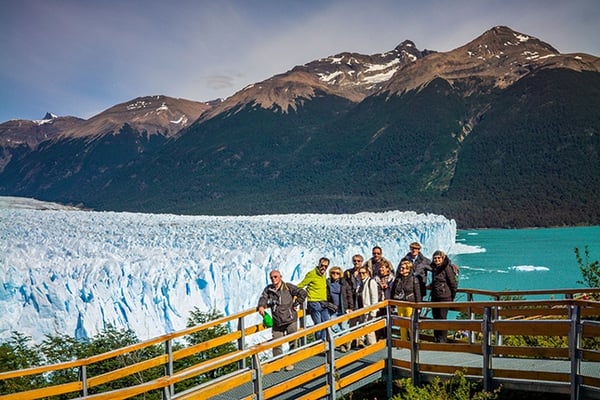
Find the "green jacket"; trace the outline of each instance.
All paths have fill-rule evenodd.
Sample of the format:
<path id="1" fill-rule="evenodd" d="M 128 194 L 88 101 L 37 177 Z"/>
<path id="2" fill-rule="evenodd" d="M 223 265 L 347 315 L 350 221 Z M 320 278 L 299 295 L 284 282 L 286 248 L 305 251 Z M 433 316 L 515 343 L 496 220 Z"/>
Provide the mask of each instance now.
<path id="1" fill-rule="evenodd" d="M 307 301 L 310 302 L 323 301 L 327 301 L 327 278 L 326 274 L 321 275 L 317 267 L 307 273 L 301 282 L 296 286 L 300 288 L 305 288 L 307 295 Z"/>

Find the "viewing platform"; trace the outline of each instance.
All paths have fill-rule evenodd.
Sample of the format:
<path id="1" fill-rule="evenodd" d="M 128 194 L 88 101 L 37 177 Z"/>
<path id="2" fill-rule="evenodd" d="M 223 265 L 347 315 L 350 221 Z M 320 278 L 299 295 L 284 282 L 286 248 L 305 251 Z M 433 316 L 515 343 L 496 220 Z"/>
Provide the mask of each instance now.
<path id="1" fill-rule="evenodd" d="M 69 398 L 100 399 L 124 399 L 142 395 L 165 399 L 335 399 L 376 381 L 380 382 L 389 399 L 394 393 L 393 380 L 408 377 L 416 384 L 426 383 L 438 376 L 449 377 L 460 371 L 470 380 L 480 382 L 484 390 L 519 391 L 563 394 L 571 399 L 600 399 L 600 350 L 597 345 L 600 334 L 600 302 L 585 300 L 577 295 L 584 293 L 600 293 L 600 289 L 577 289 L 495 292 L 465 289 L 459 290 L 468 301 L 441 303 L 412 303 L 385 301 L 316 326 L 307 326 L 307 319 L 301 310 L 300 328 L 297 333 L 273 341 L 258 320 L 256 310 L 248 310 L 200 325 L 88 358 L 23 370 L 0 373 L 0 382 L 53 373 L 64 370 L 77 370 L 78 379 L 71 382 L 14 393 L 0 393 L 0 399 L 37 399 L 68 394 Z M 393 312 L 397 305 L 412 305 L 418 311 L 447 306 L 461 314 L 460 319 L 436 320 L 420 316 L 426 312 L 414 312 L 412 318 L 399 317 Z M 231 332 L 193 345 L 172 350 L 184 337 L 226 324 Z M 386 315 L 337 334 L 332 333 L 331 326 L 383 307 Z M 94 365 L 128 354 L 137 354 L 128 365 L 96 376 L 87 374 Z M 336 348 L 377 330 L 385 330 L 387 337 L 363 348 L 342 352 Z M 508 338 L 540 336 L 554 338 L 565 345 L 550 347 L 516 345 Z M 227 343 L 236 349 L 214 358 L 200 357 L 201 361 L 181 369 L 174 367 L 182 359 L 207 354 L 210 350 Z M 163 376 L 120 387 L 118 381 L 131 376 L 142 377 L 146 371 L 158 368 L 164 371 Z M 433 343 L 431 332 L 436 328 L 461 333 L 455 340 L 451 335 L 447 343 Z M 271 357 L 272 347 L 288 343 L 292 338 L 300 341 L 299 347 L 276 358 Z M 162 346 L 164 355 L 144 358 L 140 355 L 150 346 Z M 407 328 L 413 341 L 399 340 L 399 328 Z M 327 340 L 313 341 L 314 332 L 327 329 Z M 219 376 L 215 373 L 225 366 L 234 366 L 233 372 Z M 295 368 L 289 372 L 282 368 L 293 364 Z"/>

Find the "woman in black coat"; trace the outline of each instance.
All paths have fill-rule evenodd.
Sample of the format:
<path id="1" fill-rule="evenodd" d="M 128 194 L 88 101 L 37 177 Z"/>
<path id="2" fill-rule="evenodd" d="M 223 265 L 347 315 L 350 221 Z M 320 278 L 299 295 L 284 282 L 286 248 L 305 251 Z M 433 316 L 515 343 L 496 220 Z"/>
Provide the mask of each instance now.
<path id="1" fill-rule="evenodd" d="M 414 269 L 414 265 L 411 261 L 403 259 L 399 264 L 392 289 L 392 299 L 397 300 L 416 302 L 421 302 L 422 298 L 420 282 Z M 414 308 L 409 306 L 398 306 L 397 309 L 398 316 L 411 318 Z M 408 332 L 406 328 L 400 328 L 400 334 L 401 340 L 408 340 Z"/>
<path id="2" fill-rule="evenodd" d="M 454 301 L 458 287 L 455 269 L 446 254 L 442 250 L 438 250 L 433 253 L 431 266 L 432 270 L 431 297 L 431 302 L 445 302 Z M 448 312 L 448 308 L 442 308 L 432 307 L 432 314 L 434 319 L 447 319 Z M 447 330 L 434 330 L 434 342 L 447 343 Z"/>

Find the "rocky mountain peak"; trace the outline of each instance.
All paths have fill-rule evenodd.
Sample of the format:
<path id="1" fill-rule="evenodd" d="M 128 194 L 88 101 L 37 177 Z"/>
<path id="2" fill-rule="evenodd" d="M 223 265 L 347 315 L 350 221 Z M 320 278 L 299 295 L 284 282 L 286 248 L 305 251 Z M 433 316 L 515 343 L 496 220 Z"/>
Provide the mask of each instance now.
<path id="1" fill-rule="evenodd" d="M 462 51 L 467 51 L 469 57 L 475 57 L 484 60 L 493 58 L 498 59 L 509 56 L 515 56 L 523 58 L 526 60 L 534 60 L 538 58 L 549 57 L 560 54 L 557 49 L 546 43 L 532 36 L 520 33 L 504 26 L 497 26 L 483 33 L 480 37 L 459 48 Z"/>
<path id="2" fill-rule="evenodd" d="M 149 135 L 158 134 L 168 137 L 173 136 L 196 120 L 204 112 L 213 107 L 206 103 L 176 98 L 160 95 L 139 97 L 123 103 L 118 104 L 85 121 L 82 127 L 63 132 L 62 137 L 92 137 L 112 133 L 117 133 L 126 123 L 139 132 L 145 132 Z"/>
<path id="3" fill-rule="evenodd" d="M 277 75 L 262 82 L 249 86 L 227 99 L 221 104 L 203 115 L 201 119 L 207 119 L 232 109 L 256 104 L 266 109 L 275 108 L 287 112 L 294 109 L 303 101 L 314 97 L 320 92 L 345 98 L 353 102 L 360 102 L 366 97 L 378 91 L 400 68 L 421 58 L 430 52 L 421 52 L 412 41 L 406 40 L 391 51 L 369 55 L 349 52 L 345 52 L 312 61 L 306 64 L 295 67 L 285 73 Z"/>
<path id="4" fill-rule="evenodd" d="M 450 51 L 429 54 L 404 68 L 384 85 L 382 92 L 400 93 L 422 87 L 438 77 L 451 83 L 471 81 L 465 86 L 467 90 L 466 95 L 475 90 L 486 90 L 491 87 L 506 88 L 524 76 L 540 68 L 567 68 L 571 69 L 599 71 L 598 58 L 584 54 L 564 55 L 550 45 L 532 36 L 517 32 L 505 26 L 496 26 L 465 45 Z M 475 79 L 479 82 L 474 86 Z"/>
<path id="5" fill-rule="evenodd" d="M 59 117 L 54 114 L 49 112 L 46 112 L 45 116 L 44 116 L 43 120 L 51 120 Z"/>

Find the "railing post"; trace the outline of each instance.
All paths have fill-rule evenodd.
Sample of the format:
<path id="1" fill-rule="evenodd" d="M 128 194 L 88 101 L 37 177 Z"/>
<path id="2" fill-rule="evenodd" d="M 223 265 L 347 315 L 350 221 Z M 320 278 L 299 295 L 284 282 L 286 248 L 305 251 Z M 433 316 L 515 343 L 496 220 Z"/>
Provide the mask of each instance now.
<path id="1" fill-rule="evenodd" d="M 502 346 L 503 340 L 502 342 L 502 337 L 497 331 L 493 333 L 496 339 L 495 341 L 495 345 Z M 493 318 L 496 320 L 501 320 L 500 313 L 501 306 L 497 306 L 495 307 L 494 308 L 494 313 Z M 500 301 L 500 296 L 496 296 L 495 299 L 496 301 Z"/>
<path id="2" fill-rule="evenodd" d="M 571 400 L 578 400 L 580 391 L 581 379 L 580 380 L 581 368 L 581 353 L 580 349 L 581 343 L 581 332 L 580 309 L 580 305 L 570 305 L 569 308 L 571 312 L 571 323 L 569 335 L 569 352 L 571 363 L 570 380 Z"/>
<path id="3" fill-rule="evenodd" d="M 336 388 L 335 365 L 335 339 L 331 327 L 326 328 L 326 338 L 328 346 L 327 345 L 326 354 L 327 363 L 326 366 L 326 376 L 327 384 L 329 387 L 329 394 L 328 398 L 332 400 L 336 400 Z"/>
<path id="4" fill-rule="evenodd" d="M 485 391 L 492 391 L 492 380 L 493 376 L 492 365 L 492 316 L 491 308 L 489 306 L 484 308 L 482 324 L 482 329 L 483 339 L 482 344 L 483 364 L 482 368 L 483 380 L 483 387 Z"/>
<path id="5" fill-rule="evenodd" d="M 419 369 L 419 356 L 418 352 L 419 330 L 419 318 L 421 309 L 413 309 L 411 320 L 411 328 L 409 331 L 410 342 L 411 346 L 410 350 L 411 368 L 411 378 L 412 384 L 416 386 L 420 384 Z"/>
<path id="6" fill-rule="evenodd" d="M 302 330 L 306 328 L 306 321 L 307 317 L 306 310 L 306 300 L 304 303 L 300 305 L 300 309 L 303 311 L 299 323 L 299 329 Z M 307 339 L 305 335 L 302 335 L 299 340 L 300 342 L 300 346 L 305 346 L 307 343 Z"/>
<path id="7" fill-rule="evenodd" d="M 469 331 L 469 336 L 468 334 L 469 340 L 469 344 L 473 344 L 475 341 L 475 337 L 476 333 L 472 331 Z M 472 309 L 471 305 L 469 305 L 468 308 L 468 312 L 471 320 L 475 320 L 475 314 Z M 467 300 L 469 303 L 473 302 L 473 293 L 468 292 L 470 293 L 467 293 Z"/>
<path id="8" fill-rule="evenodd" d="M 393 368 L 392 361 L 393 357 L 392 352 L 392 327 L 391 329 L 392 321 L 391 313 L 392 307 L 388 304 L 386 310 L 386 339 L 387 357 L 387 361 L 386 365 L 387 369 L 387 380 L 386 385 L 387 397 L 388 399 L 392 397 L 392 392 Z"/>
<path id="9" fill-rule="evenodd" d="M 258 354 L 253 354 L 252 358 L 253 380 L 253 385 L 254 395 L 256 400 L 264 400 L 264 395 L 262 377 L 262 371 Z"/>
<path id="10" fill-rule="evenodd" d="M 238 339 L 238 350 L 243 350 L 246 348 L 245 337 L 245 322 L 244 317 L 240 317 L 239 319 L 238 317 L 238 326 L 237 328 L 240 333 L 240 339 Z M 244 359 L 238 361 L 238 369 L 245 369 L 246 367 L 246 358 L 242 358 Z"/>
<path id="11" fill-rule="evenodd" d="M 82 365 L 79 370 L 79 379 L 82 383 L 82 385 L 81 396 L 84 397 L 88 395 L 87 376 L 87 367 L 86 365 Z"/>
<path id="12" fill-rule="evenodd" d="M 165 376 L 169 376 L 173 375 L 173 358 L 172 343 L 171 339 L 165 340 L 165 354 L 167 354 L 167 362 L 165 365 Z M 162 395 L 163 400 L 167 400 L 174 396 L 174 385 L 172 384 L 164 388 Z"/>

